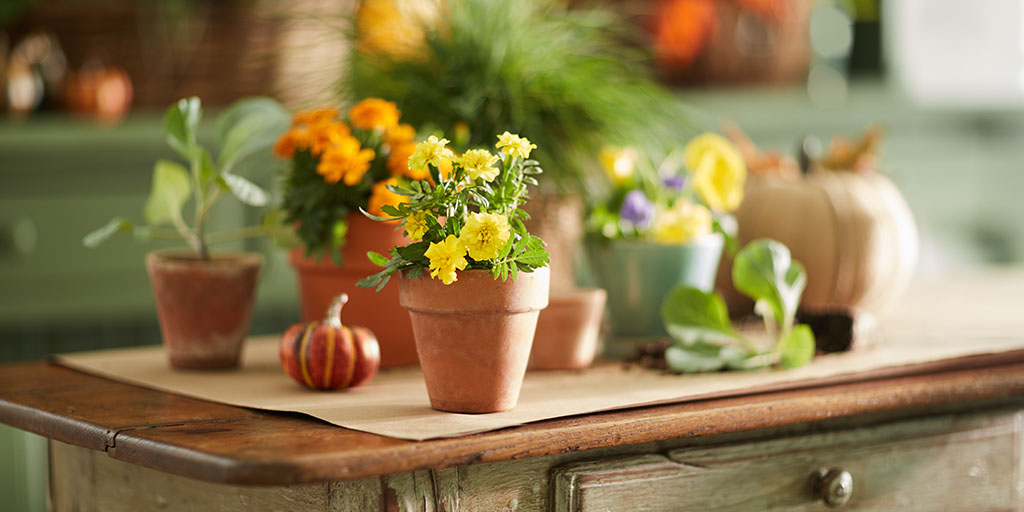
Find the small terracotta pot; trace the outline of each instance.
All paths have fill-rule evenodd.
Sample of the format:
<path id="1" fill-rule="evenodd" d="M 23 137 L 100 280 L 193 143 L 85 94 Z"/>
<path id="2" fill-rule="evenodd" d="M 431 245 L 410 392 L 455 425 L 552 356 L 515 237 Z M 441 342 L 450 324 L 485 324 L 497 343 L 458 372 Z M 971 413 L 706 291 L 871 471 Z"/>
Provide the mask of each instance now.
<path id="1" fill-rule="evenodd" d="M 411 323 L 408 316 L 398 303 L 398 287 L 391 283 L 379 292 L 357 287 L 355 283 L 381 269 L 367 260 L 366 251 L 374 251 L 386 256 L 391 247 L 403 245 L 409 242 L 393 224 L 373 221 L 361 215 L 350 215 L 347 220 L 349 225 L 346 242 L 342 249 L 343 266 L 337 266 L 327 254 L 320 261 L 305 257 L 305 248 L 292 249 L 289 258 L 298 275 L 302 318 L 305 323 L 320 320 L 332 300 L 341 293 L 349 294 L 350 301 L 345 308 L 346 322 L 364 326 L 376 334 L 381 350 L 381 367 L 414 365 L 418 362 Z"/>
<path id="2" fill-rule="evenodd" d="M 589 288 L 552 296 L 547 308 L 540 313 L 529 364 L 530 370 L 553 370 L 582 369 L 591 365 L 598 351 L 598 342 L 603 312 L 607 296 L 605 289 Z"/>
<path id="3" fill-rule="evenodd" d="M 146 263 L 156 304 L 164 344 L 172 366 L 180 368 L 201 369 L 236 368 L 239 364 L 241 349 L 249 328 L 258 275 L 263 263 L 263 256 L 251 253 L 223 253 L 211 255 L 211 261 L 201 261 L 193 252 L 184 250 L 164 250 L 147 254 Z"/>
<path id="4" fill-rule="evenodd" d="M 432 407 L 438 410 L 465 413 L 483 413 L 504 411 L 513 408 L 517 403 L 540 311 L 548 304 L 550 270 L 542 268 L 530 273 L 519 273 L 517 280 L 496 281 L 484 270 L 460 271 L 456 282 L 448 286 L 424 274 L 414 280 L 399 275 L 400 304 L 409 311 L 415 335 L 417 349 Z"/>

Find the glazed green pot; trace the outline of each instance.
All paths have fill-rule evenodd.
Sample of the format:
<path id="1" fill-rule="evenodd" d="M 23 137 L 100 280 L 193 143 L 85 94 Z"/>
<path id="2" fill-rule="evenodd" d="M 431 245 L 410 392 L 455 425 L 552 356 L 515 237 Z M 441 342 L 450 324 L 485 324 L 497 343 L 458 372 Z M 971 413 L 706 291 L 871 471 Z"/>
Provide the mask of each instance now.
<path id="1" fill-rule="evenodd" d="M 686 245 L 668 245 L 642 241 L 588 242 L 587 249 L 594 275 L 600 286 L 607 290 L 607 306 L 614 338 L 653 338 L 667 335 L 660 314 L 662 300 L 673 287 L 682 283 L 708 291 L 712 290 L 724 243 L 722 235 L 712 234 Z M 620 355 L 609 345 L 608 355 Z"/>

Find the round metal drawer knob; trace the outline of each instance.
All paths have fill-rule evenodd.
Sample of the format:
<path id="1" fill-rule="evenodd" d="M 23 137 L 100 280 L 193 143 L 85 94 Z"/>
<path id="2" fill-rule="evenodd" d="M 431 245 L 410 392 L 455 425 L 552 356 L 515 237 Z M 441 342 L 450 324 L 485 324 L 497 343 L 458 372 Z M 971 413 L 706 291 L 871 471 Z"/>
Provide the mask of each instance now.
<path id="1" fill-rule="evenodd" d="M 854 482 L 851 474 L 841 468 L 822 468 L 811 475 L 810 481 L 811 491 L 813 496 L 824 501 L 829 507 L 839 507 L 848 502 L 852 496 L 854 488 Z"/>

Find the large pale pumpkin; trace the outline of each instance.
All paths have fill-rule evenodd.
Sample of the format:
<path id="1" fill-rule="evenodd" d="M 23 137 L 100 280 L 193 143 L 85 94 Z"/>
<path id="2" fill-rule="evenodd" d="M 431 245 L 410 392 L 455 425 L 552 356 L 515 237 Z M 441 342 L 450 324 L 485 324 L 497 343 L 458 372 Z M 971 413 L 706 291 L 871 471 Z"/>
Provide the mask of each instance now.
<path id="1" fill-rule="evenodd" d="M 886 177 L 874 172 L 843 172 L 819 170 L 806 176 L 787 178 L 775 176 L 751 176 L 747 183 L 744 202 L 736 213 L 741 244 L 760 238 L 772 238 L 788 245 L 795 259 L 801 262 L 807 270 L 807 286 L 801 302 L 801 309 L 806 312 L 845 311 L 852 313 L 883 313 L 901 297 L 912 275 L 918 255 L 918 237 L 912 214 L 900 192 Z M 739 304 L 734 294 L 730 293 L 730 305 Z"/>

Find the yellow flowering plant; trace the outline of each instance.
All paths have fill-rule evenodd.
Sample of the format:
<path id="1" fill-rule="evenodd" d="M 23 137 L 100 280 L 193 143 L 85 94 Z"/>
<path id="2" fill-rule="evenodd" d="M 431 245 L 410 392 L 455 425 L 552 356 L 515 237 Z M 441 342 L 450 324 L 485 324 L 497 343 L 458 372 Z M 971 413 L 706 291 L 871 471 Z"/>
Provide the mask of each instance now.
<path id="1" fill-rule="evenodd" d="M 337 107 L 324 107 L 296 112 L 290 126 L 277 140 L 274 151 L 279 158 L 290 160 L 291 165 L 284 182 L 282 206 L 285 222 L 293 225 L 308 254 L 322 255 L 328 251 L 337 262 L 342 253 L 333 249 L 343 245 L 347 231 L 346 216 L 364 209 L 376 215 L 384 215 L 383 207 L 396 205 L 408 198 L 394 192 L 392 188 L 407 186 L 411 181 L 427 178 L 426 167 L 409 167 L 408 161 L 416 146 L 416 130 L 410 125 L 401 123 L 401 113 L 394 103 L 377 98 L 367 98 L 350 107 L 345 118 Z"/>
<path id="2" fill-rule="evenodd" d="M 408 168 L 427 169 L 428 176 L 405 185 L 389 184 L 387 189 L 405 200 L 381 207 L 383 215 L 364 210 L 365 215 L 377 221 L 398 222 L 411 242 L 391 249 L 390 257 L 373 252 L 367 253 L 370 260 L 384 268 L 361 281 L 358 286 L 381 289 L 395 272 L 407 271 L 406 277 L 417 278 L 424 272 L 448 285 L 458 280 L 458 271 L 471 269 L 488 270 L 495 279 L 516 279 L 519 272 L 529 272 L 548 265 L 549 258 L 543 240 L 529 234 L 524 224 L 529 215 L 520 208 L 528 197 L 527 185 L 537 185 L 536 176 L 543 173 L 539 163 L 529 157 L 535 145 L 525 138 L 506 132 L 498 136 L 497 155 L 486 149 L 470 149 L 457 156 L 448 146 L 449 140 L 432 136 L 417 145 L 408 158 Z"/>
<path id="3" fill-rule="evenodd" d="M 612 191 L 608 199 L 593 207 L 588 217 L 588 233 L 603 239 L 643 239 L 665 244 L 685 244 L 716 231 L 723 233 L 733 246 L 728 227 L 734 223 L 729 213 L 739 207 L 743 197 L 743 188 L 746 176 L 746 166 L 738 149 L 724 137 L 713 133 L 704 133 L 692 139 L 684 148 L 672 152 L 657 166 L 640 157 L 636 149 L 607 147 L 600 152 L 599 160 L 612 184 Z"/>

